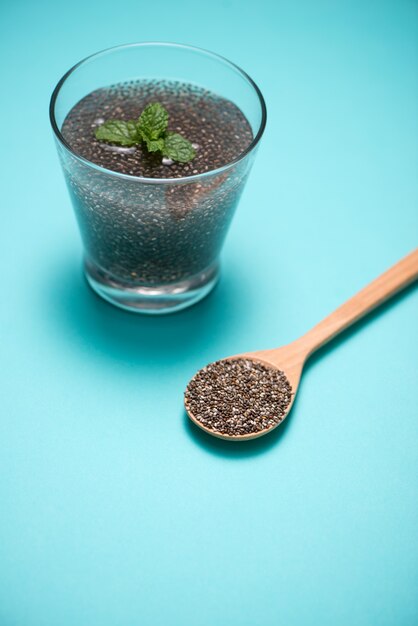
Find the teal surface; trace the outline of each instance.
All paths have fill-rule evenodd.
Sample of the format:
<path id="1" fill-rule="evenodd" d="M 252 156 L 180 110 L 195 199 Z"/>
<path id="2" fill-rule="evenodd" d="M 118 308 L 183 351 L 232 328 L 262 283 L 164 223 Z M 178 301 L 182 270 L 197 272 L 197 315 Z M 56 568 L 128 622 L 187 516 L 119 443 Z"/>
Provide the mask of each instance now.
<path id="1" fill-rule="evenodd" d="M 205 436 L 188 423 L 182 410 L 182 393 L 189 378 L 206 362 L 237 352 L 279 345 L 294 339 L 418 244 L 418 4 L 412 1 L 270 2 L 215 0 L 204 5 L 191 0 L 68 2 L 5 0 L 0 7 L 2 182 L 0 249 L 2 295 L 0 309 L 0 626 L 411 626 L 418 623 L 418 531 L 417 291 L 413 287 L 320 352 L 308 365 L 292 415 L 280 429 L 262 440 L 234 445 Z M 166 318 L 137 317 L 112 308 L 89 291 L 81 275 L 81 244 L 49 128 L 47 112 L 50 91 L 69 66 L 91 52 L 120 43 L 143 40 L 179 41 L 212 49 L 238 63 L 258 82 L 267 100 L 269 119 L 264 140 L 225 247 L 222 281 L 210 297 L 192 309 Z"/>

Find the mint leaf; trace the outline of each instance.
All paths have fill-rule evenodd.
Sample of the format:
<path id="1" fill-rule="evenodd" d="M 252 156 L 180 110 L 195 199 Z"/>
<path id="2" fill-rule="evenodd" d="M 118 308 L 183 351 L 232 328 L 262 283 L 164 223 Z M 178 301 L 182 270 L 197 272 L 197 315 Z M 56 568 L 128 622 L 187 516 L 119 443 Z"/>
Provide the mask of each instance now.
<path id="1" fill-rule="evenodd" d="M 139 117 L 137 124 L 137 129 L 144 141 L 153 140 L 158 140 L 163 134 L 167 128 L 168 124 L 168 113 L 162 105 L 158 103 L 152 103 L 147 106 Z"/>
<path id="2" fill-rule="evenodd" d="M 186 163 L 193 159 L 196 154 L 191 143 L 179 134 L 167 131 L 168 123 L 168 112 L 160 103 L 156 102 L 148 105 L 143 111 L 137 121 L 109 120 L 95 129 L 95 137 L 100 141 L 126 146 L 133 146 L 144 142 L 149 153 L 159 152 L 174 161 Z"/>
<path id="3" fill-rule="evenodd" d="M 148 151 L 151 152 L 162 151 L 164 147 L 164 138 L 154 140 L 150 139 L 146 139 L 145 141 L 147 146 Z"/>
<path id="4" fill-rule="evenodd" d="M 140 139 L 136 125 L 134 121 L 110 120 L 99 126 L 95 131 L 95 135 L 98 140 L 121 145 L 124 146 L 132 146 L 139 143 Z"/>
<path id="5" fill-rule="evenodd" d="M 196 153 L 191 143 L 186 139 L 177 133 L 167 133 L 164 142 L 164 148 L 162 149 L 163 155 L 175 161 L 184 163 L 188 162 L 194 158 Z"/>

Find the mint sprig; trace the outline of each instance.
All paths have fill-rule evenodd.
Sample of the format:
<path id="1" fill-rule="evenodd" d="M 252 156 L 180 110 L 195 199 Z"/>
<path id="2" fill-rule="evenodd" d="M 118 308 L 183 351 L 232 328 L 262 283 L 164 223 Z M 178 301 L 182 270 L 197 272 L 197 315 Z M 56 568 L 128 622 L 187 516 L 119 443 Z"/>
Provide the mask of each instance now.
<path id="1" fill-rule="evenodd" d="M 180 134 L 168 131 L 168 112 L 159 102 L 148 105 L 137 120 L 109 120 L 98 127 L 95 131 L 95 136 L 99 141 L 126 146 L 133 146 L 143 143 L 149 152 L 161 152 L 163 156 L 167 157 L 174 161 L 185 163 L 189 162 L 195 157 L 196 153 L 191 143 Z"/>

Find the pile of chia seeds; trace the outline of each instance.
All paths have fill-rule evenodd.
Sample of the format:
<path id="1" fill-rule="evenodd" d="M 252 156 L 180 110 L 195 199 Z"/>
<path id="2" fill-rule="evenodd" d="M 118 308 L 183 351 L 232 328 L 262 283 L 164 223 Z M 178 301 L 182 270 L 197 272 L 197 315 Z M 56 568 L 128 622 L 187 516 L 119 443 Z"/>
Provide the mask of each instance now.
<path id="1" fill-rule="evenodd" d="M 223 360 L 213 363 L 200 370 L 188 384 L 185 394 L 185 405 L 190 414 L 205 427 L 221 434 L 233 436 L 256 433 L 276 426 L 285 416 L 292 397 L 292 388 L 285 374 L 281 371 L 249 359 L 237 358 L 238 359 Z"/>
<path id="2" fill-rule="evenodd" d="M 62 134 L 75 153 L 103 168 L 131 176 L 122 178 L 92 167 L 61 150 L 60 155 L 84 243 L 88 263 L 109 283 L 130 287 L 168 285 L 189 280 L 212 268 L 217 261 L 226 233 L 251 165 L 251 158 L 244 159 L 225 171 L 215 174 L 209 172 L 235 160 L 248 148 L 253 138 L 252 130 L 246 118 L 235 104 L 195 85 L 164 81 L 138 81 L 116 85 L 92 92 L 75 105 L 63 123 Z M 100 143 L 94 136 L 96 126 L 110 119 L 135 119 L 150 102 L 160 102 L 169 112 L 169 130 L 180 133 L 194 144 L 197 156 L 189 163 L 175 163 L 163 158 L 160 153 L 148 154 L 142 146 L 127 148 Z M 208 176 L 177 182 L 178 177 L 187 177 L 207 172 Z M 134 177 L 165 178 L 163 183 L 142 180 Z"/>

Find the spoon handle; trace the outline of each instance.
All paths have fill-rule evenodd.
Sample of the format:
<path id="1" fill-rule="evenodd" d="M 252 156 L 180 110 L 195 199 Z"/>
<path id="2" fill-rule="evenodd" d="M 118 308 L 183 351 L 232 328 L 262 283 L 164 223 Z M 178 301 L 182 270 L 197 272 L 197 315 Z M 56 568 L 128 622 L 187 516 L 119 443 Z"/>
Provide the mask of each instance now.
<path id="1" fill-rule="evenodd" d="M 394 265 L 351 298 L 315 326 L 298 340 L 299 348 L 308 356 L 329 341 L 338 334 L 398 292 L 406 287 L 418 278 L 418 248 L 412 252 Z"/>

